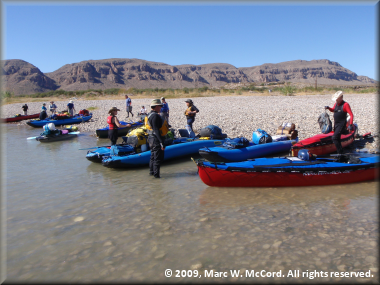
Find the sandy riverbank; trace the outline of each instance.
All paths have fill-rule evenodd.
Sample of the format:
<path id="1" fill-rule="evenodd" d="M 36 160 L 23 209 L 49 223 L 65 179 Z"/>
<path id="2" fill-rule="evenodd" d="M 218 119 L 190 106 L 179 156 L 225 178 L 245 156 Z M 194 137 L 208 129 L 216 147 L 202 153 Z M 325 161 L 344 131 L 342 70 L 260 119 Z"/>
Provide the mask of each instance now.
<path id="1" fill-rule="evenodd" d="M 274 135 L 278 126 L 285 122 L 294 122 L 299 133 L 299 139 L 303 139 L 320 133 L 319 125 L 317 121 L 319 116 L 324 110 L 324 106 L 328 105 L 332 107 L 334 103 L 331 99 L 331 95 L 283 96 L 234 96 L 212 97 L 201 97 L 193 98 L 194 103 L 201 112 L 197 114 L 193 129 L 198 130 L 210 124 L 219 126 L 229 137 L 243 136 L 251 140 L 253 131 L 259 128 L 265 130 L 270 134 Z M 78 125 L 81 132 L 87 132 L 94 135 L 96 129 L 105 127 L 109 109 L 114 106 L 122 110 L 118 114 L 119 121 L 137 120 L 137 113 L 143 104 L 148 110 L 151 99 L 132 98 L 134 118 L 126 118 L 125 100 L 78 100 L 74 101 L 76 111 L 93 107 L 93 117 L 90 122 Z M 374 135 L 379 134 L 378 117 L 378 94 L 345 94 L 343 99 L 351 105 L 354 116 L 354 121 L 359 125 L 359 134 L 370 132 Z M 186 120 L 184 113 L 186 108 L 185 99 L 167 99 L 170 110 L 169 122 L 174 129 L 185 128 Z M 2 118 L 9 117 L 22 112 L 21 103 L 2 106 Z M 42 103 L 38 102 L 29 102 L 29 114 L 38 113 L 41 109 Z M 55 101 L 59 111 L 66 109 L 67 101 Z M 365 146 L 368 148 L 379 149 L 378 138 L 375 138 L 373 142 Z M 15 124 L 26 125 L 26 120 Z M 332 113 L 328 112 L 332 121 Z"/>

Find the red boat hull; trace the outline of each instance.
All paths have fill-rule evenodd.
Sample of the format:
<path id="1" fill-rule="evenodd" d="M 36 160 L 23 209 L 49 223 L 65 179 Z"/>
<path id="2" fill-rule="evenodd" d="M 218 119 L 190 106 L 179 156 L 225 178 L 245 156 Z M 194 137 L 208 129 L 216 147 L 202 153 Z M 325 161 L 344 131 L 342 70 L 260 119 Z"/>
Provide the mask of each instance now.
<path id="1" fill-rule="evenodd" d="M 327 134 L 319 134 L 315 136 L 302 140 L 292 146 L 291 153 L 292 151 L 292 156 L 298 156 L 298 151 L 301 149 L 307 149 L 311 153 L 317 155 L 324 155 L 336 152 L 336 147 L 332 141 L 332 137 L 335 132 L 331 132 Z M 355 126 L 354 129 L 349 133 L 345 135 L 341 135 L 341 143 L 343 148 L 348 146 L 353 143 L 355 136 Z"/>
<path id="2" fill-rule="evenodd" d="M 26 116 L 24 115 L 17 117 L 13 117 L 4 119 L 6 123 L 7 122 L 15 122 L 23 120 L 38 118 L 40 114 L 38 112 L 37 114 L 27 115 Z"/>
<path id="3" fill-rule="evenodd" d="M 378 179 L 379 175 L 379 168 L 374 168 L 343 172 L 338 171 L 331 173 L 320 172 L 314 173 L 284 172 L 248 172 L 238 171 L 216 170 L 212 168 L 201 165 L 198 165 L 198 171 L 201 179 L 207 186 L 226 187 L 283 187 L 306 186 L 316 186 L 342 184 L 361 182 L 371 180 Z"/>

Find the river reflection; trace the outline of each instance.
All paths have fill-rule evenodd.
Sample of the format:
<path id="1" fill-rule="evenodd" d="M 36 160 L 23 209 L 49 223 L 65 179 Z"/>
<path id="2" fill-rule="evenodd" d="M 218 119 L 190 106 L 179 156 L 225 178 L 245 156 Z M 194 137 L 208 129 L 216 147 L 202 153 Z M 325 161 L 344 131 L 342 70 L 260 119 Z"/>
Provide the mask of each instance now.
<path id="1" fill-rule="evenodd" d="M 378 214 L 378 182 L 318 187 L 288 188 L 226 188 L 208 187 L 198 178 L 196 165 L 188 157 L 162 165 L 162 180 L 150 178 L 146 167 L 125 170 L 104 168 L 101 164 L 89 162 L 85 157 L 87 151 L 81 149 L 107 144 L 108 140 L 101 140 L 87 134 L 80 134 L 75 140 L 48 144 L 25 140 L 41 131 L 24 126 L 6 125 L 6 134 L 3 139 L 7 145 L 6 165 L 2 168 L 7 177 L 7 281 L 28 282 L 34 281 L 91 282 L 97 281 L 148 282 L 298 282 L 312 281 L 307 278 L 231 278 L 204 278 L 205 271 L 253 270 L 282 271 L 294 270 L 345 271 L 372 271 L 373 278 L 315 278 L 314 281 L 347 282 L 377 282 Z M 177 277 L 165 278 L 165 269 L 180 270 L 197 269 L 203 278 Z"/>

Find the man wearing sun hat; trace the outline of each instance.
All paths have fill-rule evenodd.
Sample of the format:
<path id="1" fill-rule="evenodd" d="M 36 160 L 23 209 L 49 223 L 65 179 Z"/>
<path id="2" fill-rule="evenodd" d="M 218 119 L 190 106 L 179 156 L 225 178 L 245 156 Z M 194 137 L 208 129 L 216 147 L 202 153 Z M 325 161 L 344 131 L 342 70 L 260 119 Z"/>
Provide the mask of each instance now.
<path id="1" fill-rule="evenodd" d="M 160 99 L 153 99 L 150 105 L 151 111 L 145 119 L 147 131 L 149 135 L 148 137 L 148 141 L 151 152 L 150 160 L 149 164 L 150 170 L 149 174 L 156 178 L 160 178 L 160 165 L 164 158 L 164 153 L 165 147 L 164 143 L 166 134 L 164 128 L 165 124 L 167 128 L 167 122 L 163 120 L 160 115 L 160 112 L 163 104 Z"/>
<path id="2" fill-rule="evenodd" d="M 343 91 L 337 91 L 332 97 L 332 99 L 335 103 L 333 107 L 325 106 L 325 108 L 334 113 L 334 134 L 332 137 L 333 142 L 337 149 L 338 159 L 340 159 L 340 155 L 343 154 L 343 148 L 341 144 L 341 135 L 346 133 L 346 124 L 348 119 L 347 117 L 347 113 L 349 114 L 349 118 L 348 129 L 350 131 L 354 129 L 353 120 L 354 117 L 349 104 L 343 100 Z"/>
<path id="3" fill-rule="evenodd" d="M 51 103 L 49 106 L 50 112 L 51 110 L 52 116 L 56 111 L 57 107 L 55 103 L 54 105 L 54 101 L 49 102 Z"/>

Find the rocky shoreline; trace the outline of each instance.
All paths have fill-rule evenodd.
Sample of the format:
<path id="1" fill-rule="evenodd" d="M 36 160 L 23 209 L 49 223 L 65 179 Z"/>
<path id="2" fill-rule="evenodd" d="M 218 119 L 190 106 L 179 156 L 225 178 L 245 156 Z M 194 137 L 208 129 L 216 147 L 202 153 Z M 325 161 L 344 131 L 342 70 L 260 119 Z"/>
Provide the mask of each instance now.
<path id="1" fill-rule="evenodd" d="M 280 96 L 276 95 L 268 96 L 234 96 L 212 97 L 201 97 L 193 98 L 194 104 L 200 111 L 197 115 L 193 126 L 196 133 L 202 128 L 208 125 L 218 125 L 230 138 L 242 136 L 252 140 L 252 132 L 259 128 L 274 136 L 277 129 L 283 122 L 290 122 L 295 123 L 301 140 L 314 135 L 320 133 L 319 125 L 317 121 L 319 116 L 324 110 L 324 106 L 328 105 L 332 107 L 334 103 L 331 99 L 331 94 L 322 95 Z M 77 114 L 81 109 L 90 109 L 94 117 L 88 122 L 77 125 L 80 131 L 95 136 L 95 129 L 105 128 L 109 109 L 114 106 L 122 110 L 117 114 L 120 121 L 136 121 L 138 118 L 137 114 L 143 105 L 149 110 L 149 104 L 153 98 L 135 99 L 131 95 L 134 117 L 126 118 L 125 100 L 73 100 Z M 362 141 L 360 146 L 370 149 L 379 150 L 378 136 L 379 132 L 378 119 L 378 94 L 345 94 L 344 98 L 350 105 L 354 115 L 354 122 L 358 124 L 360 136 L 370 131 L 376 137 L 366 141 Z M 169 124 L 176 129 L 185 128 L 186 120 L 184 113 L 186 106 L 184 97 L 176 99 L 167 99 L 170 110 Z M 2 106 L 2 118 L 10 117 L 22 112 L 21 103 Z M 28 114 L 40 113 L 42 102 L 30 102 Z M 68 101 L 55 101 L 59 111 L 65 109 Z M 26 120 L 12 124 L 26 125 Z M 333 118 L 332 113 L 327 111 L 332 122 Z"/>

